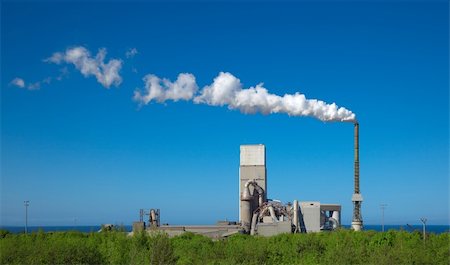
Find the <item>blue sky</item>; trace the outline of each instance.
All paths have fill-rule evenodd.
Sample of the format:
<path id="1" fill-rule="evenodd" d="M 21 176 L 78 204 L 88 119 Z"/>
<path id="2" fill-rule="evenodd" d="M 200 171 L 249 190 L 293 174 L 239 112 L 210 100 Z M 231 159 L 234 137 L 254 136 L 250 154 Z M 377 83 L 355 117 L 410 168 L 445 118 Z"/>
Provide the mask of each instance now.
<path id="1" fill-rule="evenodd" d="M 380 204 L 387 204 L 385 219 L 387 224 L 417 224 L 420 217 L 428 217 L 428 224 L 449 224 L 449 26 L 448 3 L 444 1 L 353 2 L 296 2 L 274 3 L 137 2 L 132 4 L 117 2 L 84 3 L 80 2 L 1 2 L 1 225 L 24 225 L 24 200 L 30 200 L 29 225 L 93 225 L 104 223 L 129 224 L 138 218 L 140 208 L 161 208 L 162 222 L 173 224 L 209 224 L 221 219 L 236 220 L 238 216 L 238 187 L 239 145 L 257 143 L 266 144 L 269 198 L 343 204 L 343 224 L 349 224 L 352 212 L 351 196 L 353 192 L 353 124 L 345 122 L 324 122 L 314 118 L 289 116 L 285 114 L 249 115 L 228 108 L 184 101 L 151 102 L 141 105 L 133 99 L 134 91 L 144 89 L 143 77 L 150 73 L 174 81 L 180 73 L 193 73 L 199 88 L 209 85 L 220 72 L 233 73 L 247 89 L 262 82 L 269 92 L 278 95 L 299 93 L 352 110 L 360 123 L 361 191 L 364 197 L 362 212 L 365 224 L 379 224 L 381 217 Z M 120 60 L 120 84 L 107 88 L 92 75 L 84 76 L 72 63 L 43 62 L 54 54 L 75 47 L 85 47 L 93 57 L 103 47 L 108 52 L 104 61 Z M 16 77 L 25 81 L 22 88 L 11 83 Z M 126 52 L 134 48 L 138 53 L 127 58 Z"/>

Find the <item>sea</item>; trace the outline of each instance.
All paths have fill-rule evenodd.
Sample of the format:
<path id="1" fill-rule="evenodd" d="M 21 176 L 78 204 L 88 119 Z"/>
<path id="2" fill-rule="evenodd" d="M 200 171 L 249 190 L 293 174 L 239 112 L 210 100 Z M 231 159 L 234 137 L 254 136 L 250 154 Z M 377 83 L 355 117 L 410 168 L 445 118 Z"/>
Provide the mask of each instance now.
<path id="1" fill-rule="evenodd" d="M 28 226 L 28 232 L 39 232 L 37 231 L 52 232 L 78 231 L 85 233 L 96 232 L 100 230 L 102 226 L 96 225 L 91 226 Z M 410 232 L 417 231 L 422 232 L 422 225 L 385 225 L 384 228 L 385 231 L 394 230 L 401 230 Z M 427 233 L 433 233 L 437 234 L 446 233 L 450 233 L 450 225 L 427 225 L 426 228 Z M 0 226 L 0 229 L 7 230 L 12 233 L 24 233 L 26 227 L 22 226 Z M 382 231 L 382 225 L 365 225 L 364 230 Z M 126 232 L 131 232 L 132 226 L 128 225 L 119 226 Z M 343 227 L 349 229 L 351 225 L 343 225 Z"/>
<path id="2" fill-rule="evenodd" d="M 423 226 L 421 225 L 384 225 L 384 230 L 384 231 L 395 230 L 401 230 L 411 232 L 417 231 L 422 232 L 423 230 Z M 426 225 L 426 232 L 429 233 L 441 234 L 442 233 L 449 233 L 450 231 L 450 226 L 448 225 Z M 383 230 L 383 227 L 380 225 L 364 225 L 364 230 L 372 230 L 380 232 Z M 350 225 L 343 225 L 344 228 L 350 229 Z"/>

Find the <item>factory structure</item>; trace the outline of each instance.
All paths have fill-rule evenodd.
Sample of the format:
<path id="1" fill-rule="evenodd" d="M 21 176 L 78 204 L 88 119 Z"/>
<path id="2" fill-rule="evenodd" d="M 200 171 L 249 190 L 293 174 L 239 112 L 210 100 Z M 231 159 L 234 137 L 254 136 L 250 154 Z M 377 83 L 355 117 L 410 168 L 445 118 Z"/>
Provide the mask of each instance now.
<path id="1" fill-rule="evenodd" d="M 133 222 L 133 232 L 158 230 L 166 232 L 170 236 L 175 236 L 187 232 L 199 233 L 214 238 L 222 238 L 238 233 L 243 233 L 253 235 L 270 236 L 283 233 L 305 233 L 336 230 L 341 226 L 341 204 L 324 204 L 317 201 L 300 201 L 296 200 L 286 203 L 268 198 L 266 159 L 266 150 L 264 144 L 256 145 L 240 145 L 239 192 L 238 196 L 239 208 L 239 220 L 234 222 L 226 221 L 220 221 L 215 225 L 176 225 L 160 224 L 160 209 L 141 210 L 139 222 Z M 359 124 L 355 122 L 355 136 L 354 193 L 352 197 L 353 207 L 352 229 L 358 231 L 362 229 L 363 223 L 361 213 L 362 198 L 359 187 Z"/>
<path id="2" fill-rule="evenodd" d="M 253 235 L 261 235 L 268 236 L 283 233 L 314 232 L 318 232 L 322 230 L 332 230 L 337 229 L 340 225 L 341 206 L 337 204 L 322 204 L 316 201 L 299 202 L 295 200 L 291 203 L 284 204 L 280 201 L 267 199 L 267 182 L 266 159 L 266 151 L 264 145 L 242 145 L 240 148 L 240 166 L 239 183 L 240 187 L 239 208 L 239 222 L 244 232 Z"/>

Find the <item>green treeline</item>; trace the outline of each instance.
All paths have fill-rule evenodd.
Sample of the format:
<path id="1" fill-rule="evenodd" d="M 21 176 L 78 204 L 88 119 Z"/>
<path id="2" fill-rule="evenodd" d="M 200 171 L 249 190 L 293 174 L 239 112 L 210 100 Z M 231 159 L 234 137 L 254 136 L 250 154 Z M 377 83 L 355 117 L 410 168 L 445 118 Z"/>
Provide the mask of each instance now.
<path id="1" fill-rule="evenodd" d="M 144 233 L 129 237 L 123 232 L 83 233 L 77 232 L 33 233 L 28 235 L 0 233 L 0 264 L 7 264 L 378 264 L 450 264 L 450 252 L 449 233 L 427 235 L 425 242 L 419 232 L 391 231 L 382 233 L 373 231 L 355 232 L 347 230 L 342 230 L 337 232 L 304 234 L 285 234 L 272 237 L 255 237 L 244 235 L 236 235 L 224 240 L 212 240 L 203 236 L 187 233 L 170 239 L 164 234 L 156 232 L 150 235 Z"/>

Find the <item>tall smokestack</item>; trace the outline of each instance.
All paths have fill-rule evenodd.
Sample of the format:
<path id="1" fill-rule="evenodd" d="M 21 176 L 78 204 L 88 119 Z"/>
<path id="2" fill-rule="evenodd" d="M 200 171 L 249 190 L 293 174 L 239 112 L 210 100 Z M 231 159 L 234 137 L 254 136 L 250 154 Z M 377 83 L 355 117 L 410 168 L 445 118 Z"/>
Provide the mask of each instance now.
<path id="1" fill-rule="evenodd" d="M 354 192 L 355 194 L 359 194 L 360 193 L 359 188 L 359 123 L 357 122 L 355 123 L 354 124 Z"/>
<path id="2" fill-rule="evenodd" d="M 359 231 L 363 228 L 363 223 L 361 213 L 361 204 L 363 200 L 361 193 L 360 195 L 359 176 L 359 123 L 355 121 L 354 126 L 354 193 L 352 199 L 354 206 L 352 223 L 352 227 L 355 231 Z"/>

